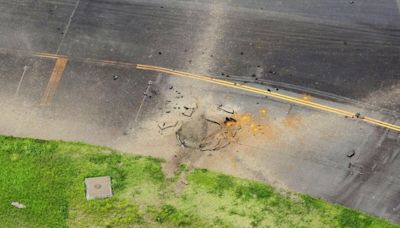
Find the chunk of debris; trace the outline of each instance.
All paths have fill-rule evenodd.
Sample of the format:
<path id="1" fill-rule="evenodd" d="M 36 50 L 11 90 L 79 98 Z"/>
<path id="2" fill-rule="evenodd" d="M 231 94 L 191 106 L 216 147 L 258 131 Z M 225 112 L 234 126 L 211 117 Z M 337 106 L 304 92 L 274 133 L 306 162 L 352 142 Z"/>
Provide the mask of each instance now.
<path id="1" fill-rule="evenodd" d="M 100 198 L 109 198 L 113 196 L 111 185 L 111 177 L 109 176 L 104 176 L 100 177 L 95 177 L 85 178 L 86 196 L 87 200 L 95 199 Z"/>
<path id="2" fill-rule="evenodd" d="M 352 157 L 355 155 L 355 150 L 350 151 L 347 155 L 347 157 L 351 158 Z"/>
<path id="3" fill-rule="evenodd" d="M 172 90 L 173 88 L 173 86 L 170 86 L 169 89 Z"/>
<path id="4" fill-rule="evenodd" d="M 195 111 L 195 109 L 185 109 L 184 113 L 183 111 L 182 114 L 183 115 L 187 117 L 191 117 Z"/>
<path id="5" fill-rule="evenodd" d="M 113 80 L 116 80 L 120 77 L 118 75 L 114 74 L 113 76 Z"/>
<path id="6" fill-rule="evenodd" d="M 221 126 L 221 124 L 216 121 L 205 118 L 207 119 L 205 120 L 211 123 L 217 124 L 217 125 Z"/>
<path id="7" fill-rule="evenodd" d="M 217 107 L 217 109 L 225 112 L 230 114 L 234 114 L 234 110 L 232 108 L 226 107 L 221 104 Z"/>
<path id="8" fill-rule="evenodd" d="M 158 126 L 160 130 L 164 130 L 169 128 L 173 128 L 177 126 L 178 122 L 177 120 L 174 124 L 169 123 L 169 124 L 165 122 L 164 121 L 162 125 L 158 124 Z"/>
<path id="9" fill-rule="evenodd" d="M 188 104 L 184 105 L 184 108 L 187 109 L 197 109 L 198 108 L 197 103 L 190 103 L 192 104 Z"/>
<path id="10" fill-rule="evenodd" d="M 18 202 L 13 202 L 10 204 L 16 208 L 21 209 L 25 208 L 27 207 L 23 204 Z"/>
<path id="11" fill-rule="evenodd" d="M 186 105 L 182 108 L 184 108 L 184 112 L 182 112 L 182 116 L 183 115 L 187 117 L 192 117 L 193 113 L 194 113 L 198 106 L 197 107 L 197 103 L 193 103 L 189 105 Z"/>
<path id="12" fill-rule="evenodd" d="M 237 120 L 233 118 L 229 117 L 226 117 L 224 123 L 224 124 L 228 126 L 233 124 L 237 122 Z"/>
<path id="13" fill-rule="evenodd" d="M 364 119 L 364 118 L 360 113 L 356 113 L 354 116 L 359 119 Z"/>

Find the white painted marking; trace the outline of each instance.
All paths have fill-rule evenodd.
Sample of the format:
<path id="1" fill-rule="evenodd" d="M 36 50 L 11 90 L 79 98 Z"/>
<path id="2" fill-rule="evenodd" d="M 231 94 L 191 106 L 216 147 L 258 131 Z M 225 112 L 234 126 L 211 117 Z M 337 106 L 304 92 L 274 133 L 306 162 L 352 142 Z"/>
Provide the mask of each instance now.
<path id="1" fill-rule="evenodd" d="M 29 67 L 25 65 L 23 68 L 23 72 L 22 74 L 19 82 L 14 96 L 15 98 L 18 97 L 18 96 L 22 83 L 23 80 L 26 72 L 28 68 Z"/>
<path id="2" fill-rule="evenodd" d="M 138 110 L 136 114 L 136 116 L 134 122 L 136 123 L 140 114 L 142 108 L 146 98 L 148 95 L 149 90 L 151 85 L 152 85 L 152 81 L 151 80 L 148 82 L 148 86 L 147 87 L 144 95 Z"/>
<path id="3" fill-rule="evenodd" d="M 59 53 L 61 46 L 66 35 L 69 29 L 72 19 L 73 18 L 76 11 L 79 5 L 80 1 L 81 0 L 77 0 L 77 1 L 73 10 L 70 16 L 67 24 L 63 33 L 63 35 L 60 42 L 56 52 L 56 56 Z"/>

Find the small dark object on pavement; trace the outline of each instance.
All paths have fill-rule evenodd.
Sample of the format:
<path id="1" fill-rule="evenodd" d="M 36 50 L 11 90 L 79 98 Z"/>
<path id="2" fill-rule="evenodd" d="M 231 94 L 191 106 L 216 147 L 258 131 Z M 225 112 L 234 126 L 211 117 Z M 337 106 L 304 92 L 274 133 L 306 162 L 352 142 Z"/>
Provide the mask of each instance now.
<path id="1" fill-rule="evenodd" d="M 117 80 L 119 77 L 119 76 L 114 74 L 113 76 L 113 80 Z"/>
<path id="2" fill-rule="evenodd" d="M 356 113 L 355 116 L 356 118 L 360 118 L 361 116 L 361 114 L 360 113 Z"/>
<path id="3" fill-rule="evenodd" d="M 256 74 L 252 74 L 252 77 L 256 77 Z"/>
<path id="4" fill-rule="evenodd" d="M 224 123 L 225 124 L 230 123 L 228 122 L 232 122 L 236 123 L 238 121 L 235 119 L 230 117 L 226 117 Z"/>
<path id="5" fill-rule="evenodd" d="M 162 55 L 162 52 L 158 52 L 159 55 Z"/>
<path id="6" fill-rule="evenodd" d="M 279 91 L 279 88 L 276 88 L 276 91 Z"/>
<path id="7" fill-rule="evenodd" d="M 349 161 L 348 168 L 351 168 L 352 167 L 352 163 L 350 162 Z"/>
<path id="8" fill-rule="evenodd" d="M 216 121 L 208 119 L 206 119 L 206 121 L 219 125 L 221 124 Z"/>
<path id="9" fill-rule="evenodd" d="M 269 89 L 266 90 L 269 92 L 271 92 L 271 90 Z"/>
<path id="10" fill-rule="evenodd" d="M 351 158 L 352 157 L 355 155 L 355 150 L 353 150 L 347 154 L 347 157 Z"/>
<path id="11" fill-rule="evenodd" d="M 221 75 L 224 76 L 225 75 L 222 71 Z"/>
<path id="12" fill-rule="evenodd" d="M 354 4 L 354 1 L 351 1 L 348 3 L 353 4 Z"/>
<path id="13" fill-rule="evenodd" d="M 241 52 L 240 51 L 240 55 L 243 55 L 245 53 Z"/>
<path id="14" fill-rule="evenodd" d="M 166 111 L 166 113 L 170 113 L 170 111 Z"/>

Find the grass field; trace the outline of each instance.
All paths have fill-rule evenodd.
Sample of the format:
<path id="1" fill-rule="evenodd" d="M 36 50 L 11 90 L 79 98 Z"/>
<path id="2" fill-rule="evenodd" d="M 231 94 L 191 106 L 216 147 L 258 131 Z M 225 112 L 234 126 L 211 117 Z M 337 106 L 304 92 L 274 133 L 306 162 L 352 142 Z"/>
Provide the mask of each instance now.
<path id="1" fill-rule="evenodd" d="M 153 158 L 124 155 L 106 148 L 76 143 L 15 138 L 0 136 L 0 227 L 130 227 L 136 225 L 142 227 L 174 227 L 178 226 L 199 227 L 380 227 L 399 227 L 384 220 L 301 194 L 276 191 L 271 187 L 261 183 L 237 178 L 203 170 L 188 171 L 183 164 L 179 172 L 186 172 L 187 180 L 181 193 L 176 191 L 176 184 L 179 178 L 166 179 L 161 170 L 161 161 Z M 114 197 L 107 199 L 86 201 L 83 182 L 85 177 L 97 176 L 108 175 L 112 177 Z M 27 206 L 23 209 L 17 209 L 10 205 L 15 200 Z"/>

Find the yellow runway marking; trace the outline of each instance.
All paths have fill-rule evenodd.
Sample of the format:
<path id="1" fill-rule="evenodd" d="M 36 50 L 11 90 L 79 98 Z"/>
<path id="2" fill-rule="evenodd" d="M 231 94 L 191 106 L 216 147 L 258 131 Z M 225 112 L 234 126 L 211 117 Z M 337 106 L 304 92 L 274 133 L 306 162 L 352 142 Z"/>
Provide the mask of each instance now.
<path id="1" fill-rule="evenodd" d="M 55 93 L 60 81 L 65 68 L 68 61 L 68 59 L 64 58 L 57 58 L 57 60 L 53 69 L 53 71 L 48 82 L 48 84 L 44 93 L 42 97 L 40 105 L 45 106 L 46 106 L 50 105 L 53 97 L 54 97 Z"/>
<path id="2" fill-rule="evenodd" d="M 227 87 L 241 90 L 268 96 L 293 103 L 302 105 L 314 108 L 320 110 L 340 115 L 354 118 L 355 113 L 325 105 L 320 104 L 315 102 L 308 101 L 303 99 L 289 96 L 270 91 L 265 90 L 250 86 L 243 85 L 236 83 L 228 81 L 217 79 L 211 77 L 193 74 L 172 69 L 154 66 L 138 64 L 136 68 L 138 69 L 154 71 L 161 72 L 177 76 L 189 78 L 209 82 L 215 84 L 221 85 Z M 357 118 L 357 119 L 374 125 L 383 127 L 397 131 L 400 131 L 400 126 L 392 124 L 368 117 Z"/>
<path id="3" fill-rule="evenodd" d="M 75 58 L 76 60 L 90 63 L 114 65 L 128 67 L 135 67 L 139 69 L 161 72 L 177 76 L 195 79 L 232 88 L 267 96 L 286 101 L 314 108 L 320 110 L 340 115 L 354 118 L 355 114 L 351 112 L 324 105 L 305 99 L 293 97 L 261 89 L 232 82 L 201 75 L 197 75 L 172 69 L 154 66 L 130 63 L 117 61 L 101 60 L 86 58 Z M 41 105 L 49 105 L 55 92 L 65 67 L 68 61 L 68 57 L 67 56 L 48 53 L 35 52 L 29 51 L 8 49 L 0 48 L 0 53 L 14 53 L 28 55 L 42 58 L 57 59 L 56 65 L 51 76 L 45 92 L 42 98 Z M 357 119 L 374 125 L 383 127 L 397 131 L 400 131 L 400 126 L 368 117 L 357 118 Z"/>

